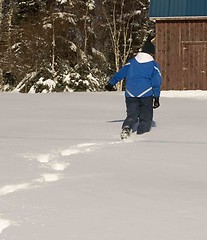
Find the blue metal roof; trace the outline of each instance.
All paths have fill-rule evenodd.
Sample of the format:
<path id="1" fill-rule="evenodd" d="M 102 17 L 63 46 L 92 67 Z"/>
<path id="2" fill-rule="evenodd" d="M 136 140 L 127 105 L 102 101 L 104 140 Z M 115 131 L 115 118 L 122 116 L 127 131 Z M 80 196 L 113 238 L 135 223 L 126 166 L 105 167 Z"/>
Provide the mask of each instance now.
<path id="1" fill-rule="evenodd" d="M 194 17 L 207 17 L 207 0 L 150 0 L 150 17 L 153 18 L 165 18 Z"/>

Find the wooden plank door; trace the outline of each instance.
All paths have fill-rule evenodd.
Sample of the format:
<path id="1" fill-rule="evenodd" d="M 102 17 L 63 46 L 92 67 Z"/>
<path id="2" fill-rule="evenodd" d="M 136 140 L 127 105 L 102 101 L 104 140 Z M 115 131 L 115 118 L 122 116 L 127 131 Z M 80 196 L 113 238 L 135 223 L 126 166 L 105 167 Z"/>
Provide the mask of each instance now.
<path id="1" fill-rule="evenodd" d="M 182 74 L 181 85 L 183 90 L 197 90 L 195 89 L 207 90 L 207 42 L 198 41 L 193 42 L 189 42 L 185 41 L 187 42 L 182 42 Z"/>

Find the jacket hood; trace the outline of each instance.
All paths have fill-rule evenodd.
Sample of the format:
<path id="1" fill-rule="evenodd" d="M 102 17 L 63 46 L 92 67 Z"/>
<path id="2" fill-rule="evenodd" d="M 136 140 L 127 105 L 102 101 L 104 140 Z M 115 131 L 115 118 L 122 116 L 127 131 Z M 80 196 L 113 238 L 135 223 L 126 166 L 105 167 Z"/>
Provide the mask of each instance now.
<path id="1" fill-rule="evenodd" d="M 140 52 L 136 55 L 135 60 L 136 58 L 137 62 L 141 63 L 145 63 L 149 62 L 154 61 L 154 59 L 150 54 L 142 52 Z"/>

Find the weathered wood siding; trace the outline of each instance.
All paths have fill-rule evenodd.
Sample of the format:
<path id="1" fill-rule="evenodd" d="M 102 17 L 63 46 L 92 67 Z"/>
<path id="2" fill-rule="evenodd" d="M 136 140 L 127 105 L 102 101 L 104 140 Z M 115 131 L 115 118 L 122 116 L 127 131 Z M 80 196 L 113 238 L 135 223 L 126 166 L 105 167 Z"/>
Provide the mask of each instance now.
<path id="1" fill-rule="evenodd" d="M 194 90 L 196 89 L 207 90 L 207 20 L 182 20 L 163 21 L 161 20 L 156 22 L 156 47 L 157 51 L 156 55 L 156 59 L 160 64 L 163 77 L 163 89 L 168 90 Z"/>

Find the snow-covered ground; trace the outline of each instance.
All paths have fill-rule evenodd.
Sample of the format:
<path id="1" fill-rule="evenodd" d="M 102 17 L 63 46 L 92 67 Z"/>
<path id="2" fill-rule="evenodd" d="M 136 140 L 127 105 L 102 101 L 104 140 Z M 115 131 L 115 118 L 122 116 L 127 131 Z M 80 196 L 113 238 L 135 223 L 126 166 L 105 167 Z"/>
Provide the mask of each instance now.
<path id="1" fill-rule="evenodd" d="M 118 92 L 90 93 L 34 94 L 0 93 L 0 231 L 0 240 L 153 240 L 207 240 L 207 162 L 206 158 L 207 142 L 207 91 L 195 91 L 179 92 L 171 91 L 162 93 L 161 107 L 154 112 L 154 119 L 156 123 L 151 132 L 141 136 L 133 135 L 130 140 L 121 141 L 119 135 L 121 125 L 125 117 L 125 107 L 123 93 Z"/>

